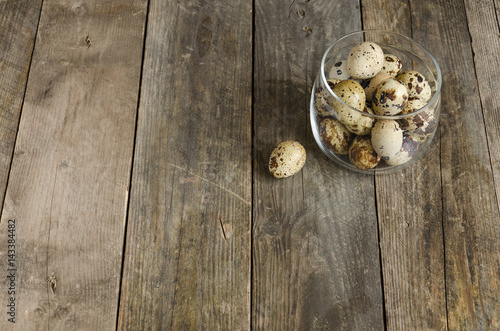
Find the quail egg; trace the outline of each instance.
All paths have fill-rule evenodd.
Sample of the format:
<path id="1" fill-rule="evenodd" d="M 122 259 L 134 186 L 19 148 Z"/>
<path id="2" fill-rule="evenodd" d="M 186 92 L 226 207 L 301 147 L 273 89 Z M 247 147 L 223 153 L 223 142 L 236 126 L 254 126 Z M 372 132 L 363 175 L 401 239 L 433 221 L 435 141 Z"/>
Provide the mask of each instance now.
<path id="1" fill-rule="evenodd" d="M 322 140 L 328 148 L 337 154 L 347 154 L 348 152 L 349 145 L 352 139 L 352 133 L 342 124 L 338 121 L 330 118 L 326 118 L 320 123 L 319 130 Z"/>
<path id="2" fill-rule="evenodd" d="M 315 99 L 314 104 L 316 111 L 318 115 L 323 117 L 330 116 L 334 115 L 334 114 L 328 100 L 334 98 L 322 87 L 317 87 L 315 94 Z M 341 81 L 338 79 L 327 79 L 327 83 L 331 89 Z"/>
<path id="3" fill-rule="evenodd" d="M 402 145 L 403 131 L 400 127 L 399 123 L 394 120 L 378 120 L 374 125 L 371 132 L 371 141 L 374 149 L 379 156 L 391 158 L 398 154 Z"/>
<path id="4" fill-rule="evenodd" d="M 429 84 L 423 75 L 416 71 L 412 70 L 407 70 L 409 71 L 404 71 L 397 75 L 397 79 L 404 84 L 407 89 L 409 97 L 419 97 L 422 101 L 427 102 L 431 97 L 432 92 Z"/>
<path id="5" fill-rule="evenodd" d="M 339 120 L 345 125 L 355 125 L 360 118 L 361 114 L 345 105 L 346 104 L 361 111 L 365 108 L 365 94 L 363 89 L 360 84 L 352 80 L 344 80 L 335 85 L 332 90 L 345 104 L 344 104 L 335 98 L 332 98 L 332 107 L 339 117 Z"/>
<path id="6" fill-rule="evenodd" d="M 342 80 L 349 79 L 350 77 L 349 72 L 347 68 L 347 61 L 341 61 L 334 63 L 329 72 L 328 78 L 331 79 L 337 79 Z"/>
<path id="7" fill-rule="evenodd" d="M 352 164 L 356 167 L 363 170 L 371 169 L 377 166 L 381 158 L 374 150 L 369 136 L 356 136 L 351 145 L 349 149 L 349 158 Z"/>
<path id="8" fill-rule="evenodd" d="M 405 86 L 401 82 L 394 78 L 388 78 L 378 85 L 374 94 L 372 98 L 372 103 L 374 112 L 379 115 L 395 115 L 401 112 L 406 105 L 408 98 L 408 93 Z"/>
<path id="9" fill-rule="evenodd" d="M 384 58 L 384 62 L 381 71 L 380 69 L 380 73 L 386 73 L 393 77 L 395 77 L 399 74 L 402 69 L 403 65 L 401 60 L 396 56 L 391 54 L 385 54 Z"/>
<path id="10" fill-rule="evenodd" d="M 419 112 L 413 116 L 407 117 L 399 120 L 400 125 L 402 129 L 412 133 L 417 139 L 417 140 L 422 141 L 434 131 L 437 125 L 437 121 L 434 112 L 434 108 L 426 108 Z M 426 106 L 426 102 L 414 97 L 409 99 L 407 104 L 401 113 L 402 114 L 409 114 L 417 111 L 425 106 Z"/>
<path id="11" fill-rule="evenodd" d="M 303 146 L 298 142 L 289 140 L 281 143 L 272 151 L 269 162 L 269 170 L 272 175 L 277 178 L 285 178 L 293 175 L 302 169 L 306 160 L 306 152 Z"/>
<path id="12" fill-rule="evenodd" d="M 372 97 L 376 89 L 381 82 L 387 79 L 393 77 L 389 74 L 381 72 L 380 72 L 372 78 L 364 81 L 362 82 L 362 86 L 364 89 L 367 102 L 368 101 L 372 101 Z"/>
<path id="13" fill-rule="evenodd" d="M 351 49 L 347 61 L 347 67 L 351 77 L 357 79 L 365 79 L 373 77 L 381 70 L 384 62 L 384 54 L 382 49 L 376 43 L 367 41 L 358 44 Z"/>
<path id="14" fill-rule="evenodd" d="M 403 135 L 403 141 L 399 153 L 392 157 L 384 157 L 382 158 L 388 165 L 395 166 L 403 164 L 411 160 L 415 154 L 418 148 L 418 142 L 411 134 L 405 133 Z"/>
<path id="15" fill-rule="evenodd" d="M 355 124 L 346 126 L 349 131 L 354 133 L 358 135 L 367 135 L 371 132 L 375 119 L 371 117 L 361 114 L 360 118 L 358 120 Z M 374 114 L 372 109 L 367 105 L 365 105 L 363 112 L 371 114 Z"/>

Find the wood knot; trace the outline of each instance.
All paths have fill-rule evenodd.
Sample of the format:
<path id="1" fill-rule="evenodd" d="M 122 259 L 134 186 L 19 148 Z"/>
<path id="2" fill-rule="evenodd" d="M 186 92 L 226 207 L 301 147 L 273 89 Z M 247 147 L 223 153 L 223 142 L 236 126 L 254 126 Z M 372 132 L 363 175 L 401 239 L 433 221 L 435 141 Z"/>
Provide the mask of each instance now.
<path id="1" fill-rule="evenodd" d="M 53 294 L 55 294 L 55 292 L 57 285 L 57 278 L 53 272 L 51 275 L 51 276 L 46 279 L 46 282 L 49 283 L 51 289 Z"/>
<path id="2" fill-rule="evenodd" d="M 84 14 L 86 11 L 86 9 L 84 5 L 79 5 L 81 4 L 77 5 L 76 5 L 72 7 L 72 10 L 75 14 L 80 15 Z"/>
<path id="3" fill-rule="evenodd" d="M 313 30 L 313 28 L 309 26 L 306 26 L 301 29 L 309 35 L 310 34 L 312 34 Z"/>

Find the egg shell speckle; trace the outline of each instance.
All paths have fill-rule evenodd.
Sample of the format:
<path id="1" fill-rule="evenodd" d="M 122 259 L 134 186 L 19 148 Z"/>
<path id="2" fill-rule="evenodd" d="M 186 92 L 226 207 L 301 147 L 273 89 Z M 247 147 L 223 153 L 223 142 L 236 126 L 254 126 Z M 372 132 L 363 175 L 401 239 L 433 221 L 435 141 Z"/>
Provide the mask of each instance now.
<path id="1" fill-rule="evenodd" d="M 272 175 L 277 178 L 285 178 L 293 175 L 302 169 L 306 160 L 306 152 L 303 146 L 298 142 L 289 140 L 281 143 L 272 151 L 269 162 L 269 170 Z"/>
<path id="2" fill-rule="evenodd" d="M 401 60 L 396 56 L 391 54 L 385 54 L 384 58 L 384 62 L 381 71 L 380 69 L 380 73 L 384 73 L 388 74 L 393 77 L 395 77 L 399 74 L 402 69 L 403 65 Z"/>
<path id="3" fill-rule="evenodd" d="M 399 153 L 392 157 L 384 157 L 382 158 L 388 165 L 395 166 L 403 164 L 411 160 L 416 153 L 418 147 L 418 143 L 416 139 L 410 134 L 404 132 L 402 145 L 400 149 Z"/>
<path id="4" fill-rule="evenodd" d="M 412 70 L 407 70 L 409 71 L 404 71 L 398 74 L 396 78 L 404 84 L 408 91 L 408 97 L 419 97 L 422 101 L 426 102 L 430 100 L 432 94 L 430 86 L 428 82 L 423 75 L 416 71 Z"/>
<path id="5" fill-rule="evenodd" d="M 349 145 L 352 139 L 352 133 L 342 124 L 340 122 L 330 118 L 326 118 L 320 123 L 319 130 L 321 138 L 327 147 L 335 153 L 343 155 L 348 153 Z"/>
<path id="6" fill-rule="evenodd" d="M 375 119 L 371 117 L 361 114 L 360 118 L 358 120 L 355 124 L 351 125 L 346 125 L 346 127 L 349 131 L 354 133 L 357 135 L 367 135 L 371 132 Z M 373 110 L 367 105 L 365 105 L 363 112 L 371 114 L 374 114 Z"/>
<path id="7" fill-rule="evenodd" d="M 372 101 L 372 98 L 375 91 L 379 84 L 385 80 L 392 77 L 392 76 L 386 73 L 379 72 L 377 75 L 370 79 L 362 82 L 362 87 L 364 88 L 365 92 L 366 100 L 368 101 Z"/>
<path id="8" fill-rule="evenodd" d="M 337 79 L 344 80 L 350 78 L 349 72 L 347 68 L 347 61 L 339 61 L 335 63 L 334 63 L 329 72 L 328 77 L 330 79 Z"/>
<path id="9" fill-rule="evenodd" d="M 350 76 L 356 79 L 365 79 L 373 77 L 381 70 L 384 62 L 384 54 L 380 46 L 373 42 L 362 42 L 353 47 L 349 53 L 347 61 L 347 66 Z"/>
<path id="10" fill-rule="evenodd" d="M 418 136 L 418 140 L 423 141 L 428 136 L 436 129 L 438 122 L 434 114 L 434 109 L 431 107 L 427 107 L 429 108 L 424 109 L 413 116 L 407 117 L 399 120 L 400 125 L 402 129 L 407 131 L 411 133 L 415 136 Z M 411 113 L 416 112 L 425 106 L 426 102 L 423 101 L 418 98 L 410 98 L 407 105 L 403 110 L 401 114 L 407 114 Z"/>
<path id="11" fill-rule="evenodd" d="M 399 123 L 394 120 L 378 120 L 374 125 L 372 129 L 371 135 L 371 139 L 374 150 L 382 157 L 392 157 L 399 153 L 403 140 L 403 130 L 401 130 Z"/>
<path id="12" fill-rule="evenodd" d="M 349 106 L 362 111 L 365 106 L 365 94 L 363 89 L 360 84 L 352 80 L 344 80 L 334 86 L 332 90 L 337 96 Z M 334 98 L 332 99 L 332 107 L 339 117 L 339 120 L 345 125 L 355 125 L 361 116 L 361 114 L 345 105 L 341 102 Z"/>
<path id="13" fill-rule="evenodd" d="M 314 105 L 318 115 L 324 117 L 331 116 L 335 115 L 332 109 L 331 102 L 328 101 L 334 97 L 322 87 L 316 88 Z M 331 89 L 341 81 L 338 79 L 327 79 L 327 83 Z"/>
<path id="14" fill-rule="evenodd" d="M 377 166 L 380 161 L 380 157 L 374 150 L 369 136 L 356 136 L 351 145 L 349 149 L 349 158 L 352 164 L 356 167 L 363 170 L 371 169 Z"/>
<path id="15" fill-rule="evenodd" d="M 394 78 L 388 78 L 378 85 L 372 99 L 372 103 L 374 112 L 379 115 L 395 115 L 401 112 L 406 105 L 408 98 L 408 93 L 405 86 L 401 82 Z"/>

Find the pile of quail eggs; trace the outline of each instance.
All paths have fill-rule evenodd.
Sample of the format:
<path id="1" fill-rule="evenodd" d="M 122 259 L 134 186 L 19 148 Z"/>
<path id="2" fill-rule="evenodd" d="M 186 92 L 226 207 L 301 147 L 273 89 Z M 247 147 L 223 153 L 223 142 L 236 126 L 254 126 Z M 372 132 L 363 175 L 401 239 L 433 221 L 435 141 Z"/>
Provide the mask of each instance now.
<path id="1" fill-rule="evenodd" d="M 432 106 L 415 114 L 401 119 L 376 119 L 362 114 L 364 113 L 388 116 L 409 114 L 418 111 L 428 103 L 432 94 L 430 85 L 425 76 L 414 70 L 402 71 L 403 63 L 397 56 L 384 53 L 380 46 L 373 42 L 366 41 L 358 44 L 350 50 L 347 60 L 333 64 L 327 78 L 327 84 L 343 103 L 338 100 L 322 87 L 317 87 L 315 91 L 314 106 L 318 117 L 319 131 L 323 144 L 333 152 L 340 155 L 348 155 L 350 162 L 356 167 L 363 170 L 371 169 L 384 162 L 390 166 L 396 166 L 410 161 L 415 154 L 419 145 L 427 139 L 435 130 L 437 123 Z"/>

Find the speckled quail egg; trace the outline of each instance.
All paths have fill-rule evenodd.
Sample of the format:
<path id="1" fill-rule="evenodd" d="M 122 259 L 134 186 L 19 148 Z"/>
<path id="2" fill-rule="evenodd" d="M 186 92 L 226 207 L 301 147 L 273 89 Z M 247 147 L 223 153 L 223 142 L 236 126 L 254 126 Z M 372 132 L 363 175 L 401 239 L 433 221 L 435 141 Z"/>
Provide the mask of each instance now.
<path id="1" fill-rule="evenodd" d="M 354 133 L 358 135 L 367 135 L 371 132 L 375 119 L 371 117 L 361 114 L 360 118 L 358 120 L 355 124 L 351 125 L 347 125 L 346 127 L 349 131 Z M 374 114 L 372 109 L 367 105 L 365 105 L 363 112 L 371 114 Z"/>
<path id="2" fill-rule="evenodd" d="M 379 155 L 375 152 L 373 147 L 369 136 L 356 136 L 351 145 L 349 149 L 349 158 L 352 164 L 356 167 L 363 170 L 371 169 L 377 166 L 381 159 Z"/>
<path id="3" fill-rule="evenodd" d="M 402 145 L 403 135 L 403 130 L 400 128 L 399 123 L 394 120 L 378 120 L 374 125 L 371 132 L 371 141 L 374 149 L 379 156 L 391 158 L 398 154 Z"/>
<path id="4" fill-rule="evenodd" d="M 318 115 L 323 117 L 335 115 L 328 100 L 333 98 L 330 93 L 320 86 L 316 89 L 315 96 L 314 106 Z M 341 81 L 338 79 L 328 79 L 327 82 L 331 90 L 336 84 Z"/>
<path id="5" fill-rule="evenodd" d="M 424 109 L 413 116 L 404 118 L 399 120 L 400 125 L 402 129 L 412 133 L 418 141 L 422 141 L 434 131 L 437 125 L 437 121 L 432 107 L 427 107 L 429 108 Z M 401 113 L 403 115 L 413 113 L 426 106 L 426 102 L 414 97 L 409 99 L 407 104 Z"/>
<path id="6" fill-rule="evenodd" d="M 381 82 L 387 79 L 392 77 L 392 76 L 386 73 L 379 72 L 379 73 L 372 78 L 367 80 L 364 80 L 361 84 L 365 91 L 366 100 L 368 101 L 372 101 L 372 97 L 376 89 Z"/>
<path id="7" fill-rule="evenodd" d="M 391 54 L 385 54 L 384 58 L 384 62 L 381 71 L 380 69 L 380 73 L 386 73 L 393 77 L 395 77 L 399 74 L 402 69 L 403 65 L 401 60 L 396 56 Z"/>
<path id="8" fill-rule="evenodd" d="M 306 152 L 303 146 L 299 142 L 288 140 L 281 143 L 272 151 L 269 162 L 269 170 L 272 175 L 277 178 L 285 178 L 293 175 L 302 169 L 306 160 Z"/>
<path id="9" fill-rule="evenodd" d="M 405 86 L 401 82 L 394 78 L 388 78 L 378 85 L 374 94 L 372 98 L 372 103 L 374 112 L 379 115 L 395 115 L 401 112 L 406 105 L 408 98 L 408 93 Z"/>
<path id="10" fill-rule="evenodd" d="M 346 104 L 361 111 L 365 108 L 365 94 L 363 89 L 360 84 L 352 80 L 344 80 L 334 86 L 332 90 L 345 104 L 344 104 L 335 98 L 332 99 L 332 107 L 339 117 L 339 120 L 345 125 L 354 125 L 361 118 L 361 114 L 345 105 Z"/>
<path id="11" fill-rule="evenodd" d="M 347 61 L 339 61 L 335 63 L 334 63 L 329 72 L 328 77 L 330 79 L 338 79 L 342 80 L 349 79 L 350 77 L 349 72 L 347 68 Z"/>
<path id="12" fill-rule="evenodd" d="M 429 84 L 423 75 L 416 71 L 408 70 L 409 71 L 404 71 L 397 75 L 397 79 L 404 84 L 408 91 L 408 97 L 419 97 L 422 101 L 427 102 L 431 97 L 432 92 Z"/>
<path id="13" fill-rule="evenodd" d="M 351 77 L 357 79 L 365 79 L 373 77 L 381 70 L 384 62 L 384 54 L 382 49 L 375 42 L 362 42 L 352 48 L 349 53 L 347 61 L 347 67 Z"/>
<path id="14" fill-rule="evenodd" d="M 399 153 L 392 157 L 384 157 L 382 158 L 388 165 L 395 166 L 405 163 L 411 160 L 417 151 L 418 147 L 418 143 L 415 139 L 411 134 L 405 132 L 403 135 L 403 143 L 400 148 Z"/>
<path id="15" fill-rule="evenodd" d="M 326 118 L 319 124 L 319 130 L 321 138 L 325 145 L 332 151 L 337 154 L 347 154 L 348 152 L 349 145 L 352 139 L 353 134 L 341 123 L 338 121 L 330 118 Z"/>

